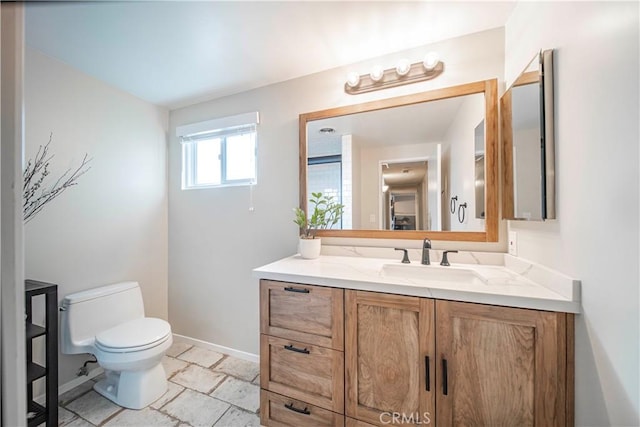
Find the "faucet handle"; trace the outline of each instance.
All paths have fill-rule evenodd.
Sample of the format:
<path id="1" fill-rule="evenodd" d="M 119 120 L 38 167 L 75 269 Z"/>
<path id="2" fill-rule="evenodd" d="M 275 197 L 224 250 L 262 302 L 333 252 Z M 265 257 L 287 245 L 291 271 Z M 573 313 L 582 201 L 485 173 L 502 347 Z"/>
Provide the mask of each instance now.
<path id="1" fill-rule="evenodd" d="M 395 248 L 396 251 L 403 251 L 403 258 L 401 262 L 406 264 L 410 263 L 410 261 L 408 255 L 408 251 L 407 249 L 399 248 Z"/>
<path id="2" fill-rule="evenodd" d="M 458 251 L 456 250 L 445 250 L 443 253 L 442 260 L 440 264 L 442 266 L 450 266 L 450 264 L 448 260 L 448 253 L 458 253 Z"/>

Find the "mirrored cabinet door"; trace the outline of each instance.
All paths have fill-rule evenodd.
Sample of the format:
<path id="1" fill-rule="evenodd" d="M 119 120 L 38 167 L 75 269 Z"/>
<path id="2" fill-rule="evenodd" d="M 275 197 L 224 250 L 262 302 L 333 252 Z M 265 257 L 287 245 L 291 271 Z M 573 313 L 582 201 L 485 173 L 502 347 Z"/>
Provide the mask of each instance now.
<path id="1" fill-rule="evenodd" d="M 555 165 L 553 125 L 553 50 L 546 50 L 536 56 L 505 93 L 501 99 L 501 116 L 503 157 L 503 215 L 504 219 L 538 221 L 555 218 Z"/>

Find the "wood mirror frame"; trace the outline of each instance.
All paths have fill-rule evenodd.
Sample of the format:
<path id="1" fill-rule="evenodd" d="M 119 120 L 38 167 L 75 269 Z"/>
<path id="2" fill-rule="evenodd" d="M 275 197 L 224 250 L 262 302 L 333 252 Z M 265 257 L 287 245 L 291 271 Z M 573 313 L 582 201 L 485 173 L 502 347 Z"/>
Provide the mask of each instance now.
<path id="1" fill-rule="evenodd" d="M 484 93 L 486 133 L 485 138 L 485 186 L 486 208 L 485 231 L 475 231 L 375 230 L 344 230 L 340 229 L 318 230 L 317 236 L 325 237 L 399 239 L 421 240 L 427 238 L 434 240 L 485 242 L 498 242 L 498 134 L 497 79 L 491 79 L 419 93 L 301 114 L 299 118 L 299 186 L 300 208 L 306 212 L 308 199 L 307 192 L 307 123 L 311 121 L 346 115 L 379 110 L 473 94 Z"/>

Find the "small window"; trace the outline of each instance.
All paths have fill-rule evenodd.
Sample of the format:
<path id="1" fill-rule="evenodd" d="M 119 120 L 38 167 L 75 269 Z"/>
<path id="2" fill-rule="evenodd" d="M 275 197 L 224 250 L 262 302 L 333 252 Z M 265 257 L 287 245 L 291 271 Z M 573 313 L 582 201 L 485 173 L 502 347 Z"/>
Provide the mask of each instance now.
<path id="1" fill-rule="evenodd" d="M 251 185 L 256 184 L 256 138 L 258 118 L 258 113 L 251 113 L 229 117 L 178 127 L 177 134 L 181 137 L 182 149 L 182 189 L 192 189 L 224 186 Z"/>

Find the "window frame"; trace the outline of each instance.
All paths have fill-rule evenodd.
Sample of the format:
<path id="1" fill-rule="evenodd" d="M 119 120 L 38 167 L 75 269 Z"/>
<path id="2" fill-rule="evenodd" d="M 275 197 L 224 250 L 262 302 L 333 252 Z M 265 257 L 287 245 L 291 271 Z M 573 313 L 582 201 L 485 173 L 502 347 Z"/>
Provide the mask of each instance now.
<path id="1" fill-rule="evenodd" d="M 181 189 L 184 190 L 239 186 L 247 186 L 256 185 L 258 172 L 257 164 L 258 150 L 258 137 L 257 132 L 258 112 L 218 119 L 177 127 L 176 132 L 182 146 L 181 161 Z M 231 137 L 250 134 L 252 149 L 251 158 L 253 165 L 253 176 L 241 179 L 228 179 L 229 163 L 228 148 L 233 142 L 228 141 Z M 197 184 L 198 170 L 198 147 L 199 143 L 207 141 L 213 142 L 217 140 L 220 148 L 219 161 L 219 183 L 207 183 Z"/>

